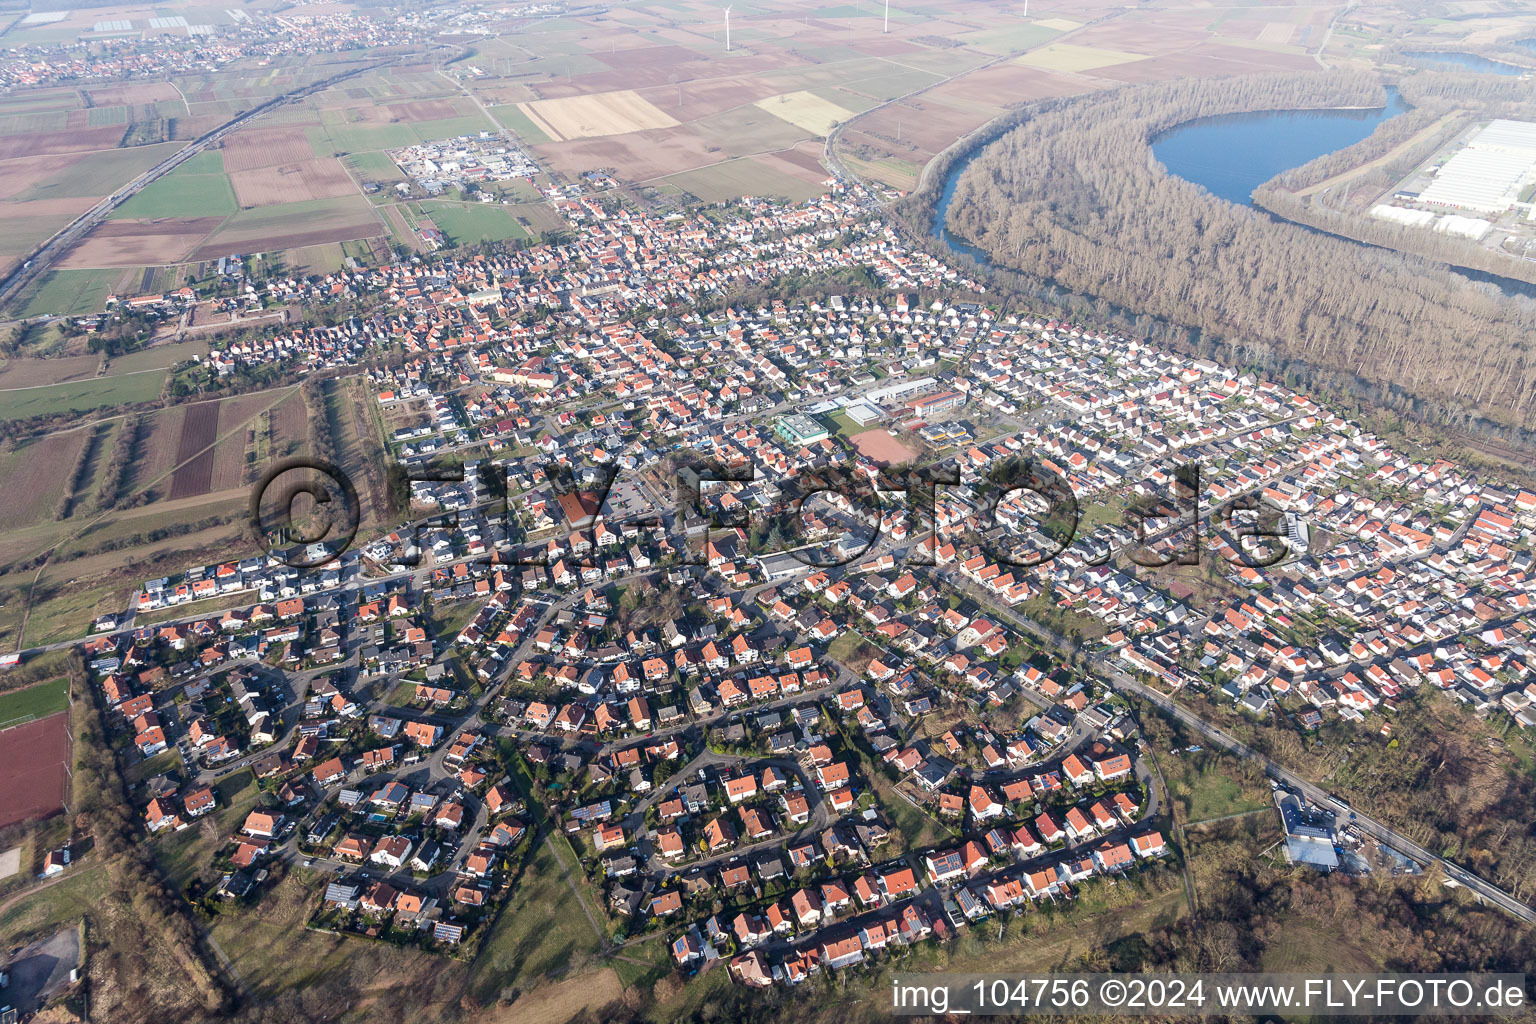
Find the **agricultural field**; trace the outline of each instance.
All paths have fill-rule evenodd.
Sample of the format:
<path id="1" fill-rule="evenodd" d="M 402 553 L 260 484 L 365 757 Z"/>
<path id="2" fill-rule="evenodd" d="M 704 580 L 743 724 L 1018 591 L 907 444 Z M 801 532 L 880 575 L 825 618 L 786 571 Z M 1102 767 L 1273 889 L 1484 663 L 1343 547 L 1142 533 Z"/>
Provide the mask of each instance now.
<path id="1" fill-rule="evenodd" d="M 217 437 L 220 405 L 218 401 L 191 404 L 184 407 L 176 455 L 176 468 L 171 479 L 168 496 L 172 500 L 203 494 L 211 489 L 214 457 L 213 443 Z"/>
<path id="2" fill-rule="evenodd" d="M 94 377 L 101 364 L 101 357 L 94 355 L 62 355 L 48 358 L 12 357 L 0 364 L 0 392 L 21 388 L 43 386 Z"/>
<path id="3" fill-rule="evenodd" d="M 519 109 L 550 138 L 557 141 L 674 127 L 678 124 L 676 120 L 630 89 L 612 92 L 537 101 L 518 104 Z"/>
<path id="4" fill-rule="evenodd" d="M 484 241 L 500 241 L 530 237 L 530 232 L 518 222 L 513 213 L 506 207 L 489 204 L 427 200 L 415 205 L 418 215 L 429 217 L 454 245 L 469 244 Z"/>
<path id="5" fill-rule="evenodd" d="M 814 93 L 802 90 L 756 101 L 755 106 L 818 136 L 824 136 L 835 125 L 850 118 L 853 112 Z"/>
<path id="6" fill-rule="evenodd" d="M 284 391 L 266 391 L 179 406 L 155 412 L 148 417 L 149 427 L 139 444 L 131 485 L 133 492 L 154 485 L 170 503 L 240 486 L 245 474 L 245 455 L 250 431 L 258 427 L 263 411 L 277 402 L 287 403 L 292 400 Z"/>
<path id="7" fill-rule="evenodd" d="M 245 208 L 341 197 L 356 194 L 358 188 L 340 161 L 331 158 L 306 160 L 297 163 L 273 165 L 232 173 L 228 176 L 240 205 Z"/>
<path id="8" fill-rule="evenodd" d="M 63 269 L 50 271 L 17 297 L 10 312 L 21 317 L 49 315 L 78 315 L 101 311 L 108 295 L 112 294 L 122 275 L 122 271 L 109 269 Z M 36 412 L 7 413 L 7 403 L 0 399 L 0 415 L 32 415 Z"/>
<path id="9" fill-rule="evenodd" d="M 168 175 L 156 181 L 112 212 L 112 219 L 137 219 L 222 217 L 235 212 L 237 205 L 228 179 L 218 164 L 217 154 L 205 152 L 187 161 Z"/>
<path id="10" fill-rule="evenodd" d="M 1150 55 L 1061 43 L 1052 43 L 1042 49 L 1018 58 L 1016 62 L 1022 66 L 1062 72 L 1082 72 L 1145 59 Z"/>
<path id="11" fill-rule="evenodd" d="M 707 202 L 718 202 L 745 195 L 778 196 L 791 200 L 803 200 L 822 194 L 823 188 L 820 184 L 799 178 L 750 156 L 671 175 L 664 180 Z"/>
<path id="12" fill-rule="evenodd" d="M 384 226 L 371 205 L 359 194 L 344 197 L 277 204 L 239 211 L 214 232 L 191 257 L 197 259 L 214 259 L 224 255 L 253 252 L 266 252 L 315 244 L 377 236 L 385 233 Z"/>
<path id="13" fill-rule="evenodd" d="M 126 268 L 155 267 L 183 261 L 221 222 L 221 216 L 193 217 L 168 216 L 158 219 L 125 219 L 109 220 L 93 231 L 58 262 L 58 266 L 68 269 L 121 267 Z M 223 176 L 188 177 L 187 182 L 210 182 L 195 187 L 183 209 L 188 211 L 219 206 L 228 198 L 230 213 L 234 210 L 228 182 Z M 168 191 L 153 202 L 152 208 L 173 209 L 178 203 Z M 130 288 L 133 293 L 150 289 Z"/>
<path id="14" fill-rule="evenodd" d="M 86 380 L 0 392 L 0 418 L 17 419 L 68 412 L 82 412 L 102 407 L 147 402 L 158 397 L 167 375 L 166 371 L 148 371 L 93 378 Z"/>

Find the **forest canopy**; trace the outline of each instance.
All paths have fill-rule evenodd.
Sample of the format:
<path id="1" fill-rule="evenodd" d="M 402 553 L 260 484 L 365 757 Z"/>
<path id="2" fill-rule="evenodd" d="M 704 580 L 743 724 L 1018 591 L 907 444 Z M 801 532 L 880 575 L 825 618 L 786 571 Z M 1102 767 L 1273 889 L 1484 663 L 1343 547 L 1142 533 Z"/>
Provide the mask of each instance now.
<path id="1" fill-rule="evenodd" d="M 1377 79 L 1363 73 L 1333 72 L 1193 80 L 1123 89 L 1040 105 L 978 153 L 961 174 L 945 225 L 983 250 L 994 263 L 1019 270 L 1027 278 L 1197 330 L 1205 348 L 1230 362 L 1283 372 L 1298 362 L 1327 371 L 1336 379 L 1370 382 L 1404 398 L 1415 415 L 1460 426 L 1482 417 L 1504 426 L 1536 429 L 1536 361 L 1529 353 L 1536 303 L 1473 281 L 1437 262 L 1322 234 L 1216 198 L 1197 185 L 1172 177 L 1153 158 L 1149 140 L 1165 129 L 1194 118 L 1261 110 L 1382 105 L 1386 97 Z"/>

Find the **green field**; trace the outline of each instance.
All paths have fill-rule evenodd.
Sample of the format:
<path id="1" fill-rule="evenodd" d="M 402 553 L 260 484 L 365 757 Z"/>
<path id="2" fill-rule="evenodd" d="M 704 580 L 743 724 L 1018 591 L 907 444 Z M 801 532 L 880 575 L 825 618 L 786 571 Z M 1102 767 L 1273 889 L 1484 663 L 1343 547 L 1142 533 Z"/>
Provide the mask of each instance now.
<path id="1" fill-rule="evenodd" d="M 73 924 L 99 904 L 110 893 L 110 884 L 104 864 L 97 862 L 74 869 L 60 881 L 13 904 L 0 914 L 0 944 L 8 948 L 24 940 L 50 933 L 65 925 Z"/>
<path id="2" fill-rule="evenodd" d="M 102 310 L 106 298 L 123 272 L 119 269 L 72 269 L 50 271 L 30 286 L 15 300 L 10 311 L 23 318 L 50 315 L 81 315 Z"/>
<path id="3" fill-rule="evenodd" d="M 531 143 L 549 142 L 548 136 L 540 129 L 515 105 L 490 107 L 492 115 L 502 124 L 516 133 L 519 138 Z"/>
<path id="4" fill-rule="evenodd" d="M 169 217 L 197 217 L 226 216 L 237 211 L 238 205 L 228 178 L 222 173 L 190 173 L 182 166 L 171 173 L 153 182 L 111 213 L 111 219 L 151 219 Z M 187 163 L 198 163 L 197 157 Z"/>
<path id="5" fill-rule="evenodd" d="M 90 153 L 44 183 L 34 186 L 16 198 L 25 201 L 66 197 L 106 196 L 144 172 L 181 147 L 179 142 Z"/>
<path id="6" fill-rule="evenodd" d="M 596 955 L 599 941 L 578 906 L 548 843 L 540 846 L 483 947 L 471 981 L 471 989 L 482 1002 L 492 1002 L 508 991 L 531 989 L 540 979 L 577 973 Z"/>
<path id="7" fill-rule="evenodd" d="M 127 106 L 116 106 L 91 108 L 88 112 L 88 124 L 93 127 L 115 125 L 127 125 L 130 111 Z"/>
<path id="8" fill-rule="evenodd" d="M 410 126 L 423 142 L 465 135 L 473 135 L 483 131 L 493 130 L 495 126 L 485 117 L 477 112 L 446 119 L 413 122 Z"/>
<path id="9" fill-rule="evenodd" d="M 4 135 L 59 131 L 66 127 L 67 112 L 62 110 L 52 110 L 8 115 L 0 118 L 0 133 Z"/>
<path id="10" fill-rule="evenodd" d="M 446 201 L 423 201 L 418 212 L 431 217 L 433 221 L 455 245 L 529 237 L 529 232 L 517 222 L 511 212 L 506 208 L 491 204 L 450 202 Z"/>
<path id="11" fill-rule="evenodd" d="M 210 863 L 228 835 L 233 834 L 254 807 L 260 793 L 250 770 L 243 770 L 218 782 L 215 787 L 217 807 L 207 819 L 214 823 L 214 828 L 210 830 L 195 826 L 180 832 L 172 832 L 158 838 L 156 850 L 157 857 L 170 882 L 178 889 L 182 888 Z"/>
<path id="12" fill-rule="evenodd" d="M 736 159 L 668 176 L 664 180 L 680 187 L 705 202 L 718 202 L 746 196 L 780 196 L 796 202 L 822 195 L 822 186 L 799 179 L 748 159 Z"/>
<path id="13" fill-rule="evenodd" d="M 344 163 L 359 177 L 366 181 L 384 183 L 405 180 L 397 166 L 388 156 L 381 152 L 353 153 L 344 159 Z"/>
<path id="14" fill-rule="evenodd" d="M 1256 788 L 1246 787 L 1242 780 L 1233 777 L 1227 769 L 1231 764 L 1206 751 L 1195 754 L 1164 754 L 1159 760 L 1171 797 L 1184 805 L 1188 824 L 1264 808 L 1269 805 L 1268 794 Z"/>
<path id="15" fill-rule="evenodd" d="M 0 695 L 0 729 L 8 724 L 21 724 L 20 719 L 40 719 L 66 710 L 68 706 L 68 679 L 61 678 L 33 685 L 23 689 Z"/>
<path id="16" fill-rule="evenodd" d="M 105 406 L 152 401 L 158 397 L 167 375 L 165 371 L 149 371 L 5 392 L 0 392 L 0 419 L 20 419 L 38 415 L 75 411 L 81 412 Z"/>
<path id="17" fill-rule="evenodd" d="M 409 124 L 396 124 L 372 125 L 337 125 L 310 128 L 305 131 L 317 156 L 338 155 L 369 152 L 415 145 L 421 139 Z"/>

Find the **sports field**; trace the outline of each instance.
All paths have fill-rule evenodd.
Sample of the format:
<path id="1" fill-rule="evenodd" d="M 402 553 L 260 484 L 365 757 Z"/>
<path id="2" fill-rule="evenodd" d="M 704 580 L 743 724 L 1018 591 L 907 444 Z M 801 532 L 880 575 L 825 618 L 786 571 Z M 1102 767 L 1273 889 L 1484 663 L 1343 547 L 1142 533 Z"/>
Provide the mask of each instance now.
<path id="1" fill-rule="evenodd" d="M 0 731 L 26 720 L 42 719 L 66 710 L 68 706 L 69 684 L 67 678 L 62 677 L 49 681 L 35 684 L 22 689 L 0 694 Z"/>
<path id="2" fill-rule="evenodd" d="M 66 763 L 69 742 L 67 713 L 58 713 L 1 731 L 0 743 L 7 752 L 0 762 L 0 827 L 35 818 L 44 817 L 63 808 L 67 781 Z"/>

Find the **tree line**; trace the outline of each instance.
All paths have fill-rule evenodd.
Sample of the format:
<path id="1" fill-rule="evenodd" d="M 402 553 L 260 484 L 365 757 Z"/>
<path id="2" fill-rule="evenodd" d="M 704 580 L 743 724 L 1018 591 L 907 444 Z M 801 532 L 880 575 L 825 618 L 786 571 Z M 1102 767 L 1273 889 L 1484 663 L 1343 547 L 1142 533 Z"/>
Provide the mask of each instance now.
<path id="1" fill-rule="evenodd" d="M 1254 190 L 1253 202 L 1277 215 L 1327 232 L 1458 266 L 1536 285 L 1536 263 L 1466 238 L 1440 233 L 1431 228 L 1397 224 L 1366 216 L 1378 197 L 1402 180 L 1473 123 L 1500 117 L 1520 119 L 1533 113 L 1529 89 L 1509 84 L 1509 80 L 1482 75 L 1424 72 L 1403 80 L 1398 89 L 1414 109 L 1382 122 L 1370 136 L 1353 145 L 1319 157 L 1305 165 L 1283 172 Z M 1315 187 L 1344 172 L 1360 169 L 1322 194 L 1300 195 L 1301 191 Z"/>
<path id="2" fill-rule="evenodd" d="M 217 971 L 208 967 L 204 937 L 185 904 L 164 881 L 150 846 L 141 839 L 129 789 L 110 738 L 99 689 L 90 680 L 78 654 L 72 655 L 68 671 L 78 714 L 74 747 L 76 760 L 73 788 L 77 801 L 76 813 L 93 837 L 95 855 L 101 857 L 108 875 L 112 900 L 125 901 L 144 928 L 145 943 L 158 946 L 185 976 L 189 1006 L 182 1007 L 216 1017 L 232 1005 L 233 994 Z"/>

